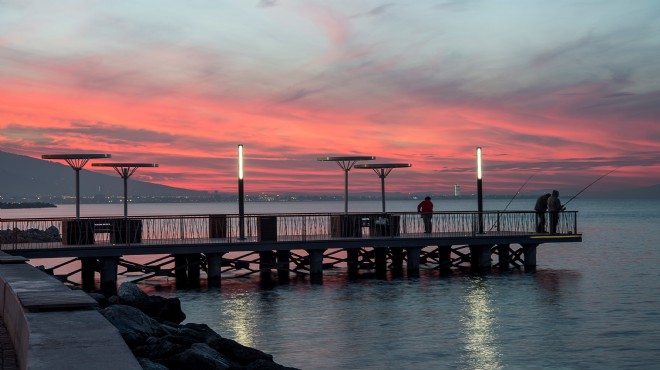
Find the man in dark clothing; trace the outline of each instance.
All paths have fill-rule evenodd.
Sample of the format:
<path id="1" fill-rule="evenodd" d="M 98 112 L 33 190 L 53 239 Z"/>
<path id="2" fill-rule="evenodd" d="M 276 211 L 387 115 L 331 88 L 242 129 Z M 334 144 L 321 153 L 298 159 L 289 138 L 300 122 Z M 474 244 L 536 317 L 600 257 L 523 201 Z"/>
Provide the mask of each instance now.
<path id="1" fill-rule="evenodd" d="M 536 233 L 546 233 L 546 216 L 545 218 L 547 208 L 548 200 L 552 194 L 547 193 L 540 196 L 537 200 L 534 209 L 536 212 Z"/>
<path id="2" fill-rule="evenodd" d="M 417 212 L 420 213 L 423 220 L 424 225 L 425 233 L 431 233 L 432 229 L 432 224 L 433 202 L 432 204 L 431 199 L 428 195 L 423 202 L 418 204 L 417 208 Z"/>
<path id="3" fill-rule="evenodd" d="M 559 220 L 559 212 L 566 209 L 561 205 L 561 201 L 559 199 L 559 194 L 557 190 L 553 190 L 552 195 L 548 199 L 547 205 L 550 216 L 550 233 L 556 233 Z"/>

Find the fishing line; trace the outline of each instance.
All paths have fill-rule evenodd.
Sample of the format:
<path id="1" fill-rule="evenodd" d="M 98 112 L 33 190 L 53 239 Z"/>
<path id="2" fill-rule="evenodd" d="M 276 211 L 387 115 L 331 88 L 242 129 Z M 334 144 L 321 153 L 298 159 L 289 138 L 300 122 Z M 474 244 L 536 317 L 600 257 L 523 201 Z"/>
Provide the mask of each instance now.
<path id="1" fill-rule="evenodd" d="M 565 203 L 563 205 L 564 207 L 569 203 L 583 192 L 600 180 L 615 171 L 621 167 L 618 167 L 601 176 L 588 185 L 571 198 Z"/>

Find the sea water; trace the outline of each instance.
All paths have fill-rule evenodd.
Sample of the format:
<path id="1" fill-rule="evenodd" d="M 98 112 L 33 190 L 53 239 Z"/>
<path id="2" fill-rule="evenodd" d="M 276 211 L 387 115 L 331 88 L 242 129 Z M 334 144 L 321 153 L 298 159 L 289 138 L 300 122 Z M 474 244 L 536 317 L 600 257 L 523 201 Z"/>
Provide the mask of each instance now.
<path id="1" fill-rule="evenodd" d="M 583 235 L 583 243 L 548 244 L 538 247 L 536 272 L 513 271 L 472 274 L 456 271 L 449 276 L 440 276 L 436 270 L 423 270 L 419 278 L 393 278 L 377 279 L 367 274 L 351 281 L 342 270 L 325 271 L 322 284 L 310 284 L 307 279 L 292 279 L 289 284 L 262 288 L 257 278 L 224 279 L 221 288 L 175 290 L 174 280 L 141 282 L 145 290 L 180 299 L 188 322 L 205 323 L 222 335 L 271 354 L 278 363 L 303 369 L 656 369 L 660 361 L 660 200 L 577 199 L 569 204 L 569 210 L 578 210 L 578 229 Z M 237 213 L 237 205 L 228 203 L 201 204 L 130 204 L 131 215 Z M 246 213 L 342 212 L 344 202 L 289 202 L 285 203 L 246 203 Z M 71 216 L 76 209 L 69 205 L 45 210 L 3 210 L 2 217 Z M 122 215 L 122 205 L 83 205 L 80 213 L 86 216 Z M 476 210 L 473 200 L 434 200 L 436 210 Z M 349 202 L 349 211 L 381 211 L 381 202 Z M 388 211 L 414 211 L 418 201 L 387 201 Z M 531 210 L 534 199 L 515 199 L 508 210 Z M 503 210 L 509 201 L 485 199 L 484 210 Z"/>

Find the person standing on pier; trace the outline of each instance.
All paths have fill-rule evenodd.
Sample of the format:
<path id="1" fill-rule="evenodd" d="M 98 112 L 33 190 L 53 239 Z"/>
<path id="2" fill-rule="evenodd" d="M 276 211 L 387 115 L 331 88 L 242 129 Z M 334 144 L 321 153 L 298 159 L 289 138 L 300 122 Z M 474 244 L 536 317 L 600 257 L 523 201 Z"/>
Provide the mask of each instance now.
<path id="1" fill-rule="evenodd" d="M 565 210 L 565 207 L 561 205 L 561 201 L 559 199 L 559 193 L 557 190 L 553 190 L 551 195 L 548 199 L 547 204 L 550 215 L 550 233 L 554 234 L 557 230 L 557 226 L 559 221 L 559 212 Z"/>
<path id="2" fill-rule="evenodd" d="M 534 209 L 536 213 L 536 233 L 546 233 L 546 212 L 548 208 L 548 200 L 551 196 L 550 192 L 540 196 L 537 200 Z"/>
<path id="3" fill-rule="evenodd" d="M 426 196 L 424 200 L 418 204 L 417 208 L 417 212 L 420 213 L 423 220 L 424 226 L 424 233 L 431 233 L 432 229 L 432 222 L 433 204 L 430 196 Z"/>

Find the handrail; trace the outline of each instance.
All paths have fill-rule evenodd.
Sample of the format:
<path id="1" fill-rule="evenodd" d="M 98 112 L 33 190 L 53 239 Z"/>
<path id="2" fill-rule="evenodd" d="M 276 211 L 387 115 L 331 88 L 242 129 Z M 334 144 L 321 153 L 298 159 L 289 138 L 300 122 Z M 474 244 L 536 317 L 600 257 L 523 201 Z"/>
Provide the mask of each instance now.
<path id="1" fill-rule="evenodd" d="M 439 211 L 432 213 L 431 224 L 432 233 L 425 234 L 424 221 L 417 212 L 290 213 L 250 214 L 243 216 L 246 241 L 257 242 L 328 240 L 340 238 L 425 237 L 446 235 L 472 237 L 479 235 L 477 222 L 483 222 L 484 235 L 510 235 L 535 234 L 536 224 L 536 211 L 485 211 L 481 213 L 474 211 Z M 84 217 L 77 219 L 71 217 L 57 218 L 21 218 L 0 220 L 0 242 L 3 250 L 33 248 L 55 248 L 63 245 L 170 244 L 193 244 L 202 242 L 223 243 L 239 243 L 239 215 L 233 214 L 191 215 L 137 216 L 126 218 L 120 216 Z M 563 211 L 560 215 L 557 234 L 577 234 L 577 211 Z"/>

